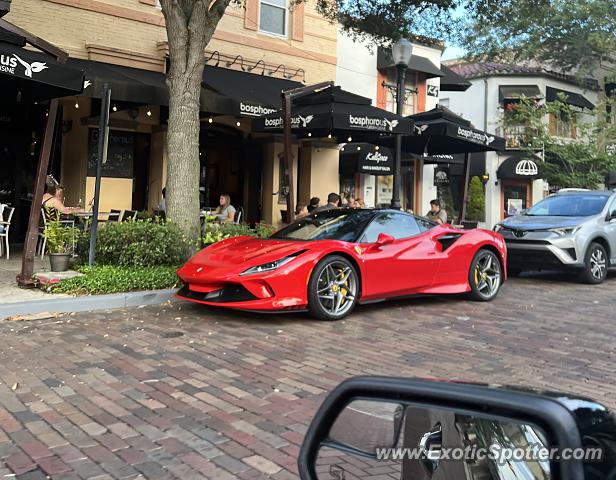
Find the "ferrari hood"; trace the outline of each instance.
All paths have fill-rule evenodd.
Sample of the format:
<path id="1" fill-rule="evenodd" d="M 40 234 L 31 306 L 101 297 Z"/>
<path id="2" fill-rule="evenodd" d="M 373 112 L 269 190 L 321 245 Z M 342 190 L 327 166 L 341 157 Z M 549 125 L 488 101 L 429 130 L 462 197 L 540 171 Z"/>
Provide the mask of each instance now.
<path id="1" fill-rule="evenodd" d="M 214 267 L 247 266 L 254 266 L 280 259 L 306 249 L 309 242 L 297 241 L 261 239 L 250 237 L 235 237 L 230 239 L 218 242 L 204 249 L 191 258 L 190 263 L 197 265 Z"/>

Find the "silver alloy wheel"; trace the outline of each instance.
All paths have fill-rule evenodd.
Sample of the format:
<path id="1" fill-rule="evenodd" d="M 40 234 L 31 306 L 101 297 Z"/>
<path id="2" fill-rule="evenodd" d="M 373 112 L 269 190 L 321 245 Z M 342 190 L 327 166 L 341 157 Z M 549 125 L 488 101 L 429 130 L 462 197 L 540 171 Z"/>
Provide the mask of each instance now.
<path id="1" fill-rule="evenodd" d="M 605 273 L 607 269 L 607 260 L 602 249 L 598 248 L 595 248 L 591 255 L 590 260 L 590 264 L 591 274 L 595 279 L 600 280 L 604 278 Z"/>
<path id="2" fill-rule="evenodd" d="M 342 262 L 337 261 L 333 261 L 325 266 L 319 276 L 317 283 L 317 297 L 320 304 L 325 311 L 329 314 L 336 317 L 344 315 L 353 307 L 357 292 L 357 279 L 355 271 L 348 265 Z"/>
<path id="3" fill-rule="evenodd" d="M 478 291 L 486 298 L 491 298 L 497 293 L 501 282 L 501 271 L 500 262 L 490 253 L 486 252 L 477 259 L 475 270 L 475 283 Z"/>

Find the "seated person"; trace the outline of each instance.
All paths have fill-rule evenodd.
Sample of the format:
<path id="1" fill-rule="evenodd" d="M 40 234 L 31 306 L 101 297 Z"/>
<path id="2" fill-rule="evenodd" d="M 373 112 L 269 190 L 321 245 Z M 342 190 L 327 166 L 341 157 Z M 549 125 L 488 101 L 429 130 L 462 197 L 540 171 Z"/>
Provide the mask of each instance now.
<path id="1" fill-rule="evenodd" d="M 441 205 L 439 199 L 435 199 L 430 202 L 431 210 L 426 214 L 426 218 L 438 224 L 443 224 L 447 222 L 447 215 L 445 211 L 441 209 Z"/>
<path id="2" fill-rule="evenodd" d="M 236 210 L 231 204 L 231 200 L 229 194 L 222 194 L 219 201 L 219 205 L 215 211 L 214 215 L 215 215 L 217 221 L 224 223 L 233 222 L 235 216 Z"/>
<path id="3" fill-rule="evenodd" d="M 306 216 L 309 214 L 307 206 L 305 203 L 298 203 L 296 209 L 295 213 L 296 219 L 298 219 Z"/>
<path id="4" fill-rule="evenodd" d="M 320 206 L 320 198 L 316 197 L 312 197 L 307 207 L 308 212 L 310 213 L 316 209 Z"/>
<path id="5" fill-rule="evenodd" d="M 48 220 L 53 219 L 52 215 L 55 213 L 57 218 L 61 214 L 72 214 L 85 211 L 78 207 L 68 207 L 64 205 L 64 188 L 62 185 L 55 183 L 47 183 L 47 192 L 43 195 L 42 202 L 42 206 L 44 209 Z"/>

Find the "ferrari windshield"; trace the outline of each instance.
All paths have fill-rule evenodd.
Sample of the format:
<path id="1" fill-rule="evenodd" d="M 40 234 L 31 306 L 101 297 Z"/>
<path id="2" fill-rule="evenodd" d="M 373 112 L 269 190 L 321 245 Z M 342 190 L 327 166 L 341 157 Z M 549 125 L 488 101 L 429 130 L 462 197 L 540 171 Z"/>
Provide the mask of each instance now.
<path id="1" fill-rule="evenodd" d="M 370 210 L 333 209 L 312 214 L 298 220 L 277 232 L 270 238 L 277 239 L 320 240 L 338 240 L 351 242 L 356 241 L 374 215 L 374 211 Z"/>
<path id="2" fill-rule="evenodd" d="M 566 195 L 558 195 L 547 198 L 541 201 L 527 211 L 525 215 L 536 216 L 561 216 L 582 217 L 596 215 L 602 211 L 610 195 L 586 194 L 568 194 Z"/>

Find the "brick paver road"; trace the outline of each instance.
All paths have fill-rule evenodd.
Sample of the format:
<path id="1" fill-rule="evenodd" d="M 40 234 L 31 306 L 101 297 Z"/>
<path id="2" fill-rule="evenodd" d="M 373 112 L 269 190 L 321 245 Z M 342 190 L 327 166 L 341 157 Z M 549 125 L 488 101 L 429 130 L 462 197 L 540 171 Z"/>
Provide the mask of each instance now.
<path id="1" fill-rule="evenodd" d="M 330 323 L 313 321 L 301 315 L 262 316 L 240 313 L 223 313 L 190 304 L 78 315 L 28 322 L 0 322 L 0 458 L 0 477 L 17 473 L 17 478 L 91 479 L 96 478 L 211 478 L 215 479 L 296 478 L 296 458 L 305 428 L 326 392 L 344 378 L 358 374 L 429 376 L 540 386 L 586 394 L 613 407 L 616 403 L 615 368 L 616 276 L 598 288 L 560 280 L 554 277 L 513 279 L 505 285 L 495 302 L 484 304 L 442 297 L 360 307 L 345 321 Z"/>

